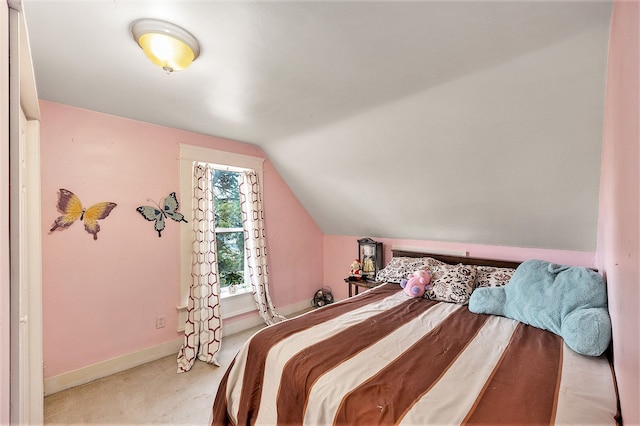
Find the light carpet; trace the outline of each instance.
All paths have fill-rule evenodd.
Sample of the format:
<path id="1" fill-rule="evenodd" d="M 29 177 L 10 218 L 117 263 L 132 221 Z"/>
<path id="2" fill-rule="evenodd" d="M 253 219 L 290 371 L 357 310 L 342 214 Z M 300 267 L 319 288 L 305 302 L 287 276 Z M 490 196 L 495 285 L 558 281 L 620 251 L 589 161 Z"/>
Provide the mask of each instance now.
<path id="1" fill-rule="evenodd" d="M 44 402 L 44 423 L 48 425 L 160 425 L 164 424 L 187 425 L 208 425 L 213 401 L 221 379 L 232 360 L 244 342 L 262 326 L 233 335 L 224 337 L 218 360 L 220 367 L 197 361 L 189 372 L 177 374 L 176 356 L 169 356 L 114 375 L 110 376 L 45 397 Z"/>

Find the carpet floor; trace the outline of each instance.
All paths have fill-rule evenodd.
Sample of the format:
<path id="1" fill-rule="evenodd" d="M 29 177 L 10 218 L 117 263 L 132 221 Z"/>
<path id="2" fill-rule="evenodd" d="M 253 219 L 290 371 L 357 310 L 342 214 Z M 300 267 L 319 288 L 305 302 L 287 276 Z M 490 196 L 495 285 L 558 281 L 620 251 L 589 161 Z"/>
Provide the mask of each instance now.
<path id="1" fill-rule="evenodd" d="M 189 372 L 177 374 L 176 356 L 170 356 L 79 386 L 47 396 L 44 400 L 44 421 L 45 425 L 174 425 L 208 425 L 213 401 L 221 379 L 230 363 L 244 342 L 262 326 L 233 335 L 224 337 L 218 360 L 220 367 L 197 361 Z"/>

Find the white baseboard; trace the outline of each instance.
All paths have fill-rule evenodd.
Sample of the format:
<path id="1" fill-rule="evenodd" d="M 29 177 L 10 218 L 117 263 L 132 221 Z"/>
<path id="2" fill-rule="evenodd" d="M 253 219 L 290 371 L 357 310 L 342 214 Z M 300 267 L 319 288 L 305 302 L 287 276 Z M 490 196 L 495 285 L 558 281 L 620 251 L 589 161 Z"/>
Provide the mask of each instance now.
<path id="1" fill-rule="evenodd" d="M 184 338 L 181 336 L 176 339 L 168 342 L 128 354 L 45 379 L 44 384 L 44 392 L 45 396 L 73 387 L 87 383 L 164 357 L 177 354 L 181 347 Z M 223 319 L 223 337 L 241 332 L 264 323 L 257 313 L 253 316 L 226 324 Z M 298 313 L 311 307 L 310 301 L 302 301 L 276 310 L 283 315 L 287 316 Z"/>
<path id="2" fill-rule="evenodd" d="M 244 318 L 240 320 L 226 322 L 223 318 L 223 326 L 222 337 L 238 333 L 251 328 L 256 327 L 264 323 L 256 311 L 255 315 Z M 276 307 L 276 311 L 280 314 L 286 317 L 290 316 L 290 315 L 299 313 L 312 307 L 310 301 L 302 301 L 297 303 L 280 308 Z"/>
<path id="3" fill-rule="evenodd" d="M 45 396 L 104 377 L 168 356 L 172 354 L 177 354 L 183 342 L 183 337 L 171 341 L 139 351 L 121 356 L 52 377 L 44 380 L 44 392 Z"/>
<path id="4" fill-rule="evenodd" d="M 284 316 L 288 316 L 312 309 L 311 299 L 302 301 L 296 303 L 282 308 L 276 308 L 277 311 Z"/>

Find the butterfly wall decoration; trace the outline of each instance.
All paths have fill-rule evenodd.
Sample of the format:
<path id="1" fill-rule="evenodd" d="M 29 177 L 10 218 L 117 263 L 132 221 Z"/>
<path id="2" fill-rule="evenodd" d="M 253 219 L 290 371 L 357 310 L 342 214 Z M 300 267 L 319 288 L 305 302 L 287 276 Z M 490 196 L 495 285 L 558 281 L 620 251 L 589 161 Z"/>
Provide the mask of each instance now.
<path id="1" fill-rule="evenodd" d="M 66 229 L 79 219 L 84 222 L 84 227 L 87 232 L 93 235 L 93 239 L 97 241 L 97 234 L 100 230 L 99 220 L 106 218 L 118 204 L 111 202 L 101 202 L 93 205 L 85 209 L 82 205 L 79 198 L 75 194 L 68 190 L 60 188 L 59 191 L 57 209 L 64 214 L 58 217 L 50 230 L 50 234 L 58 228 Z"/>
<path id="2" fill-rule="evenodd" d="M 158 233 L 158 236 L 161 237 L 161 233 L 165 228 L 165 218 L 170 218 L 175 221 L 188 223 L 183 214 L 178 212 L 179 204 L 175 192 L 171 192 L 162 202 L 162 207 L 160 207 L 159 203 L 156 203 L 156 207 L 150 206 L 142 206 L 135 208 L 147 221 L 155 221 L 154 228 Z M 155 203 L 152 199 L 147 199 L 147 201 L 151 201 Z"/>

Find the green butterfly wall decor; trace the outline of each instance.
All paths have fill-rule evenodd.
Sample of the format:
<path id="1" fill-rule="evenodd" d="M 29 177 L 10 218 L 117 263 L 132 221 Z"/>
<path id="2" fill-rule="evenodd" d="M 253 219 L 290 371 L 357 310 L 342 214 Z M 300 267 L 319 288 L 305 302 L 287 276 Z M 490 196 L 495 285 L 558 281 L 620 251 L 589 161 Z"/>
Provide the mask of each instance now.
<path id="1" fill-rule="evenodd" d="M 170 218 L 175 221 L 188 223 L 183 214 L 178 212 L 179 204 L 175 192 L 171 192 L 162 202 L 163 206 L 162 207 L 157 203 L 150 199 L 146 199 L 155 203 L 157 207 L 149 206 L 140 206 L 135 209 L 148 221 L 155 221 L 154 228 L 158 233 L 158 236 L 161 237 L 161 233 L 165 228 L 165 218 Z"/>

